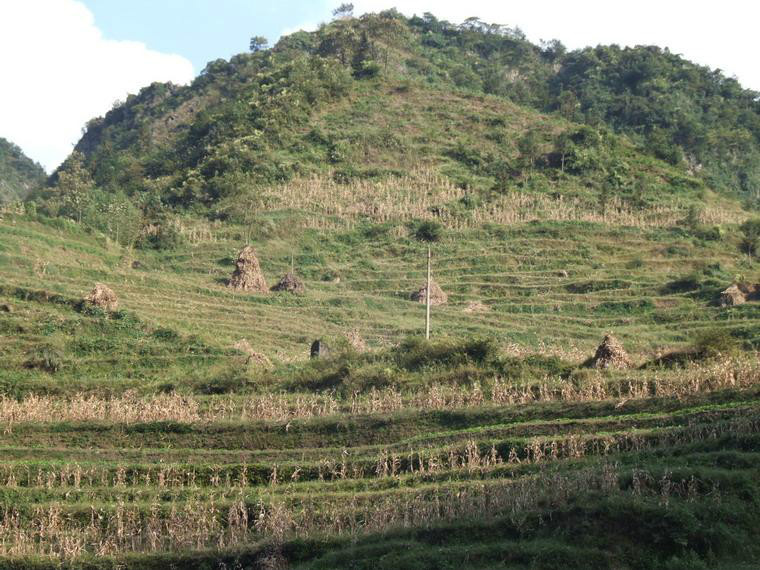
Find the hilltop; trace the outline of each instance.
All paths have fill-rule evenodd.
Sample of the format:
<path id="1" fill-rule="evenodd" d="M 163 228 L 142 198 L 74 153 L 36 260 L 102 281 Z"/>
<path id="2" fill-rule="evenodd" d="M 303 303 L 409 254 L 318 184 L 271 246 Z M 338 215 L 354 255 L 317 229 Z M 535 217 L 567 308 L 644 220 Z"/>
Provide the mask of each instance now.
<path id="1" fill-rule="evenodd" d="M 24 154 L 20 147 L 0 137 L 0 204 L 22 199 L 45 183 L 46 175 L 42 167 Z"/>
<path id="2" fill-rule="evenodd" d="M 613 46 L 567 52 L 558 41 L 536 47 L 517 29 L 486 25 L 475 18 L 457 26 L 431 16 L 407 19 L 392 11 L 331 22 L 313 33 L 299 32 L 281 39 L 275 47 L 211 62 L 189 87 L 154 83 L 101 117 L 91 120 L 77 147 L 97 187 L 141 198 L 154 191 L 166 203 L 185 206 L 215 205 L 229 197 L 240 198 L 253 188 L 313 175 L 344 181 L 393 178 L 415 166 L 430 165 L 459 185 L 480 193 L 523 187 L 527 179 L 579 185 L 600 192 L 603 185 L 630 199 L 659 197 L 659 184 L 704 187 L 752 203 L 760 180 L 760 104 L 755 93 L 741 88 L 736 81 L 659 48 L 643 46 L 623 49 Z"/>

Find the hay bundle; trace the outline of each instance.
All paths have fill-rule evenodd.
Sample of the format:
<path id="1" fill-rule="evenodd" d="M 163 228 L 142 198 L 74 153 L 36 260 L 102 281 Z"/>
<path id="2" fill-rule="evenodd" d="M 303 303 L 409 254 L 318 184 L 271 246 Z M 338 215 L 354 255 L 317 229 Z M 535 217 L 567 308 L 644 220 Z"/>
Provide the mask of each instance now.
<path id="1" fill-rule="evenodd" d="M 329 356 L 330 350 L 326 343 L 320 339 L 314 341 L 311 345 L 310 350 L 310 359 L 320 358 L 324 358 Z"/>
<path id="2" fill-rule="evenodd" d="M 724 307 L 740 305 L 746 303 L 747 297 L 744 291 L 736 284 L 732 284 L 732 285 L 720 293 L 719 302 L 720 306 Z"/>
<path id="3" fill-rule="evenodd" d="M 291 271 L 281 278 L 279 282 L 272 287 L 271 291 L 284 292 L 289 292 L 295 294 L 303 294 L 305 291 L 305 287 L 303 282 L 300 278 L 296 276 L 294 272 Z"/>
<path id="4" fill-rule="evenodd" d="M 358 329 L 354 328 L 346 333 L 346 338 L 349 344 L 355 351 L 360 352 L 364 352 L 367 350 L 367 346 Z"/>
<path id="5" fill-rule="evenodd" d="M 431 279 L 430 286 L 430 305 L 440 305 L 448 303 L 448 296 L 435 281 Z M 413 293 L 410 298 L 414 301 L 425 304 L 427 303 L 427 288 L 425 284 L 419 289 Z"/>
<path id="6" fill-rule="evenodd" d="M 626 368 L 631 367 L 632 363 L 627 353 L 620 342 L 613 335 L 606 335 L 603 341 L 598 347 L 594 356 L 589 363 L 590 366 L 598 369 L 617 368 Z"/>
<path id="7" fill-rule="evenodd" d="M 467 307 L 464 310 L 464 312 L 469 313 L 474 313 L 485 312 L 490 311 L 490 307 L 487 305 L 479 301 L 473 301 L 468 303 Z"/>
<path id="8" fill-rule="evenodd" d="M 235 289 L 239 290 L 259 292 L 267 292 L 267 286 L 254 250 L 251 246 L 246 246 L 239 254 L 237 261 L 235 262 L 236 268 L 232 275 L 228 286 Z"/>
<path id="9" fill-rule="evenodd" d="M 84 301 L 92 305 L 107 311 L 116 311 L 118 308 L 118 298 L 112 289 L 101 283 L 96 283 L 94 288 L 88 295 L 84 297 Z"/>
<path id="10" fill-rule="evenodd" d="M 261 367 L 267 368 L 271 367 L 271 361 L 264 355 L 253 350 L 249 342 L 245 339 L 241 339 L 232 347 L 241 352 L 246 356 L 245 365 L 255 365 Z"/>

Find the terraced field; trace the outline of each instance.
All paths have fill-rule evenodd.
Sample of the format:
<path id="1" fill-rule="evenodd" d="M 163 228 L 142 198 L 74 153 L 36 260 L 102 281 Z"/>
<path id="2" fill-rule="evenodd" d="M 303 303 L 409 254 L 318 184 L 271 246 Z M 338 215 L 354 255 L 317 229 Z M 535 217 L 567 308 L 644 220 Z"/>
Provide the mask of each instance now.
<path id="1" fill-rule="evenodd" d="M 138 254 L 91 237 L 20 220 L 0 226 L 2 249 L 0 260 L 6 301 L 16 287 L 57 293 L 78 300 L 99 280 L 116 290 L 122 307 L 155 327 L 171 328 L 226 348 L 245 337 L 256 350 L 282 362 L 304 357 L 313 338 L 340 335 L 355 327 L 373 347 L 387 346 L 424 329 L 424 308 L 408 298 L 425 280 L 424 249 L 408 237 L 397 237 L 392 227 L 359 227 L 352 230 L 325 232 L 290 227 L 288 221 L 272 222 L 272 234 L 256 240 L 256 248 L 268 283 L 273 283 L 290 268 L 292 255 L 297 272 L 305 278 L 308 292 L 305 296 L 236 294 L 225 287 L 245 230 L 227 226 L 207 230 L 206 237 L 181 250 L 163 255 Z M 754 343 L 757 339 L 757 304 L 721 310 L 714 306 L 719 291 L 728 286 L 736 275 L 752 269 L 730 243 L 699 240 L 677 228 L 627 228 L 590 223 L 546 221 L 489 229 L 453 231 L 435 248 L 434 277 L 450 296 L 450 304 L 434 309 L 433 326 L 438 335 L 493 335 L 503 343 L 562 350 L 578 358 L 595 347 L 605 332 L 614 331 L 640 359 L 688 341 L 702 329 L 716 324 Z"/>
<path id="2" fill-rule="evenodd" d="M 171 252 L 130 251 L 70 223 L 6 214 L 0 227 L 0 386 L 0 504 L 0 568 L 584 568 L 750 568 L 757 557 L 760 447 L 760 365 L 753 349 L 760 335 L 756 303 L 723 309 L 714 303 L 718 293 L 751 265 L 728 239 L 704 241 L 679 228 L 552 220 L 449 230 L 434 248 L 434 277 L 451 296 L 448 305 L 433 308 L 433 343 L 416 342 L 424 327 L 424 307 L 408 299 L 424 278 L 424 250 L 403 225 L 358 223 L 346 228 L 313 229 L 275 211 L 253 239 L 266 278 L 271 284 L 293 264 L 306 283 L 305 295 L 235 293 L 225 286 L 246 228 L 184 221 L 186 244 Z M 598 371 L 581 367 L 606 332 L 616 333 L 641 369 Z M 671 364 L 658 358 L 674 351 L 690 351 L 703 333 L 730 335 L 735 352 Z M 118 293 L 121 308 L 110 315 L 80 303 L 94 282 L 105 282 Z M 274 362 L 269 368 L 253 367 L 233 344 L 243 338 Z M 338 348 L 332 358 L 308 362 L 307 350 L 317 337 Z M 371 348 L 362 355 L 343 347 L 341 336 L 356 328 Z"/>
<path id="3" fill-rule="evenodd" d="M 552 558 L 609 568 L 622 557 L 633 567 L 680 556 L 732 555 L 719 526 L 703 526 L 707 519 L 730 524 L 733 540 L 757 538 L 752 510 L 757 499 L 757 463 L 760 423 L 760 370 L 755 369 L 752 388 L 698 394 L 679 400 L 650 398 L 627 401 L 544 403 L 507 407 L 485 405 L 473 410 L 409 410 L 388 414 L 348 414 L 280 422 L 227 420 L 203 423 L 169 422 L 58 421 L 15 424 L 2 435 L 3 462 L 0 471 L 5 507 L 0 533 L 3 557 L 51 556 L 54 562 L 37 561 L 34 567 L 89 567 L 151 568 L 165 563 L 168 552 L 174 567 L 277 567 L 287 561 L 295 567 L 331 568 L 351 560 L 352 567 L 385 567 L 417 556 L 421 568 L 453 567 L 466 561 L 470 566 L 553 567 Z M 480 529 L 464 549 L 455 538 L 472 524 Z M 580 535 L 572 522 L 583 516 L 586 527 Z M 618 541 L 611 551 L 601 544 L 612 535 Z M 198 550 L 192 557 L 178 553 Z"/>

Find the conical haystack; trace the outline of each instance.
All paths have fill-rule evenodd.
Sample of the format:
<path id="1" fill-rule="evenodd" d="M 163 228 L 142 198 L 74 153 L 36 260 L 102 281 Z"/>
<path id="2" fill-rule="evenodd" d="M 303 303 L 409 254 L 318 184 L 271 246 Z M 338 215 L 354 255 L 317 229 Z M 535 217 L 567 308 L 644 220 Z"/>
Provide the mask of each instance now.
<path id="1" fill-rule="evenodd" d="M 367 346 L 358 329 L 354 328 L 348 332 L 345 336 L 349 344 L 355 351 L 360 352 L 364 352 L 367 350 Z"/>
<path id="2" fill-rule="evenodd" d="M 253 350 L 250 344 L 246 339 L 243 339 L 234 344 L 232 347 L 246 355 L 245 365 L 253 365 L 265 368 L 271 367 L 271 361 L 264 355 Z"/>
<path id="3" fill-rule="evenodd" d="M 433 279 L 431 280 L 430 287 L 430 299 L 431 305 L 439 305 L 446 304 L 448 300 L 448 296 Z M 425 304 L 427 303 L 427 288 L 424 284 L 420 289 L 411 294 L 411 299 L 414 301 Z"/>
<path id="4" fill-rule="evenodd" d="M 737 284 L 732 284 L 732 285 L 720 293 L 719 303 L 721 307 L 734 306 L 746 303 L 747 299 L 745 294 Z"/>
<path id="5" fill-rule="evenodd" d="M 240 253 L 236 262 L 236 268 L 231 277 L 228 286 L 235 289 L 240 290 L 258 292 L 267 292 L 268 290 L 265 279 L 261 271 L 259 263 L 254 250 L 251 246 L 246 246 Z"/>
<path id="6" fill-rule="evenodd" d="M 272 287 L 271 291 L 288 292 L 296 294 L 301 294 L 305 292 L 305 287 L 303 281 L 291 271 L 281 278 L 279 282 Z"/>
<path id="7" fill-rule="evenodd" d="M 113 290 L 101 283 L 96 283 L 94 288 L 88 295 L 84 297 L 84 301 L 92 305 L 100 308 L 106 311 L 116 311 L 118 308 L 118 300 L 116 295 Z"/>
<path id="8" fill-rule="evenodd" d="M 631 367 L 632 363 L 627 353 L 620 342 L 613 335 L 606 335 L 603 341 L 598 347 L 594 356 L 590 361 L 590 366 L 600 369 L 615 368 L 626 368 Z"/>

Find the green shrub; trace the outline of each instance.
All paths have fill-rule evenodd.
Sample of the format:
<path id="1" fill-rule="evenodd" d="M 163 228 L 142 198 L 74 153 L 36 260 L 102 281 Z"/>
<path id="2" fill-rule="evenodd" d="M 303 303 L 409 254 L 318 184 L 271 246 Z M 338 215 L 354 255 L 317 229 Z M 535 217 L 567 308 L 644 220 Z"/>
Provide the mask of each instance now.
<path id="1" fill-rule="evenodd" d="M 693 345 L 695 355 L 701 359 L 709 359 L 721 356 L 730 356 L 736 354 L 740 349 L 740 344 L 728 331 L 720 329 L 713 329 L 704 332 L 699 335 Z"/>
<path id="2" fill-rule="evenodd" d="M 495 357 L 497 351 L 495 343 L 489 339 L 474 339 L 462 341 L 429 341 L 419 338 L 411 338 L 404 341 L 395 352 L 396 360 L 400 367 L 412 371 L 435 366 L 455 367 L 468 363 L 484 364 Z"/>
<path id="3" fill-rule="evenodd" d="M 161 224 L 156 231 L 142 233 L 136 242 L 136 247 L 143 249 L 166 250 L 173 250 L 182 245 L 185 241 L 180 232 L 173 227 Z"/>
<path id="4" fill-rule="evenodd" d="M 414 235 L 417 240 L 425 242 L 437 242 L 442 238 L 443 232 L 443 227 L 439 222 L 428 220 L 429 221 L 424 221 L 417 224 L 414 230 Z"/>
<path id="5" fill-rule="evenodd" d="M 758 244 L 760 241 L 760 218 L 747 220 L 739 227 L 743 235 L 740 244 L 740 250 L 748 255 L 756 255 L 758 252 Z"/>
<path id="6" fill-rule="evenodd" d="M 59 371 L 63 364 L 63 359 L 60 353 L 54 347 L 47 345 L 41 345 L 30 350 L 27 354 L 27 358 L 24 364 L 26 368 L 42 370 L 49 373 L 54 373 Z"/>

